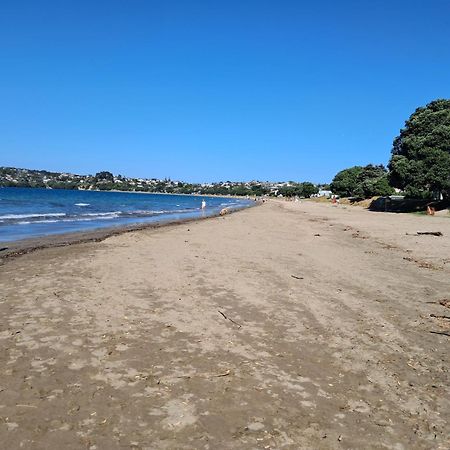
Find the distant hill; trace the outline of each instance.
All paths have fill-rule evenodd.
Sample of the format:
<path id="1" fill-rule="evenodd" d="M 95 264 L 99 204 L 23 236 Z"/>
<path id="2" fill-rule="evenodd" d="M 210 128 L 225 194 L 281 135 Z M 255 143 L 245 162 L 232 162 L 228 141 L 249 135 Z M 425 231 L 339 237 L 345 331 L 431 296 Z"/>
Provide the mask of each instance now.
<path id="1" fill-rule="evenodd" d="M 170 193 L 211 195 L 238 195 L 243 196 L 280 195 L 291 196 L 295 195 L 308 197 L 313 193 L 318 192 L 318 188 L 311 183 L 304 183 L 284 182 L 276 183 L 255 181 L 247 182 L 223 182 L 199 184 L 194 184 L 166 179 L 162 180 L 154 178 L 149 179 L 125 177 L 121 175 L 114 175 L 106 170 L 93 175 L 82 175 L 9 167 L 0 167 L 0 187 L 15 187 L 61 189 L 92 190 L 111 190 L 141 192 Z"/>

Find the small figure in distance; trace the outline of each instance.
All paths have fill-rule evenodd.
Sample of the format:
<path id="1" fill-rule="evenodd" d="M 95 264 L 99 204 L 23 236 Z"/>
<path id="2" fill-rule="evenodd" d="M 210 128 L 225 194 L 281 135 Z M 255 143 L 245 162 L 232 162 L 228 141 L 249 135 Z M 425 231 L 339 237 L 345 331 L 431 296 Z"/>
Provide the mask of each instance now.
<path id="1" fill-rule="evenodd" d="M 203 198 L 201 205 L 201 209 L 204 210 L 206 207 L 206 202 Z"/>

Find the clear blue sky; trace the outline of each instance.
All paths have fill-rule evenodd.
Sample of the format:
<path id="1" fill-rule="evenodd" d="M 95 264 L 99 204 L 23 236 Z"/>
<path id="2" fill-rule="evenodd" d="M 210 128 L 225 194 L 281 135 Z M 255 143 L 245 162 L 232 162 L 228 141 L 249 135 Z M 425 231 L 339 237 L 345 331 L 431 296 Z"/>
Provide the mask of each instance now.
<path id="1" fill-rule="evenodd" d="M 89 173 L 105 170 L 130 176 L 163 177 L 193 181 L 244 180 L 248 179 L 328 182 L 339 169 L 359 164 L 388 162 L 392 140 L 414 109 L 436 98 L 450 98 L 450 2 L 446 0 L 339 0 L 284 1 L 106 0 L 40 1 L 2 0 L 0 6 L 0 165 Z"/>

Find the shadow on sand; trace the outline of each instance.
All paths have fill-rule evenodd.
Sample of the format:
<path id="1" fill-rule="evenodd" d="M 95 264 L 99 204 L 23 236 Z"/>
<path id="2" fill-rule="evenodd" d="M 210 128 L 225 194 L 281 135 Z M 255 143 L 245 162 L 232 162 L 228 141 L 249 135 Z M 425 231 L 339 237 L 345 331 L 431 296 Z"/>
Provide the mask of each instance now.
<path id="1" fill-rule="evenodd" d="M 394 212 L 398 213 L 426 211 L 428 206 L 432 207 L 436 211 L 450 208 L 450 200 L 432 201 L 429 199 L 415 199 L 396 197 L 379 197 L 371 202 L 369 206 L 369 210 L 374 211 Z"/>

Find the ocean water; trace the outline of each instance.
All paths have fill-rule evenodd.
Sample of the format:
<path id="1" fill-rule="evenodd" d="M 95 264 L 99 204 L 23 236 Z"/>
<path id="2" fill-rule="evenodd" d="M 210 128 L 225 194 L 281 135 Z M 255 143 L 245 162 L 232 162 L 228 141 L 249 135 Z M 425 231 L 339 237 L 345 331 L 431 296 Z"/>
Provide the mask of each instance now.
<path id="1" fill-rule="evenodd" d="M 253 202 L 249 200 L 202 196 L 153 194 L 141 193 L 83 191 L 17 188 L 0 188 L 0 242 L 7 242 L 56 234 L 83 231 L 142 223 L 163 222 L 216 215 L 222 208 L 239 209 L 250 206 Z M 202 199 L 206 201 L 206 209 L 201 209 Z"/>

